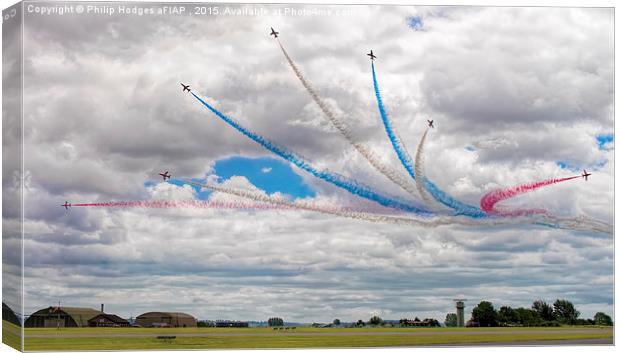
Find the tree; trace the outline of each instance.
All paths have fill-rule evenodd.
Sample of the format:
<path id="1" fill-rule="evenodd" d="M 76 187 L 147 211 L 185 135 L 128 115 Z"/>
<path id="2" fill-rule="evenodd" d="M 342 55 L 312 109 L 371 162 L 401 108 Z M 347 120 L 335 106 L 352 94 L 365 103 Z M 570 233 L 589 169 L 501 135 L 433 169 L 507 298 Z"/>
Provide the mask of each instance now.
<path id="1" fill-rule="evenodd" d="M 516 322 L 523 326 L 540 326 L 542 322 L 536 311 L 531 309 L 523 308 L 518 308 L 514 310 L 517 318 Z"/>
<path id="2" fill-rule="evenodd" d="M 333 325 L 338 326 L 340 326 L 341 322 L 340 319 L 334 319 L 333 321 Z"/>
<path id="3" fill-rule="evenodd" d="M 377 316 L 370 317 L 369 324 L 374 325 L 379 325 L 383 323 L 383 320 L 381 318 Z"/>
<path id="4" fill-rule="evenodd" d="M 574 306 L 570 301 L 562 299 L 558 299 L 553 303 L 554 313 L 554 317 L 561 323 L 574 325 L 576 322 L 580 314 L 580 312 L 576 310 Z"/>
<path id="5" fill-rule="evenodd" d="M 554 314 L 552 306 L 545 302 L 541 300 L 538 300 L 533 302 L 532 306 L 532 310 L 536 311 L 538 315 L 542 320 L 548 321 L 552 321 L 556 318 L 554 318 Z"/>
<path id="6" fill-rule="evenodd" d="M 433 318 L 426 318 L 422 321 L 423 325 L 423 326 L 434 327 L 439 327 L 441 326 L 438 320 L 437 320 Z"/>
<path id="7" fill-rule="evenodd" d="M 491 302 L 486 301 L 482 301 L 472 310 L 472 317 L 474 321 L 478 322 L 481 327 L 488 327 L 497 326 L 497 313 L 493 306 Z"/>
<path id="8" fill-rule="evenodd" d="M 594 322 L 596 325 L 609 326 L 613 326 L 613 323 L 611 317 L 606 314 L 602 312 L 597 312 L 594 316 Z"/>
<path id="9" fill-rule="evenodd" d="M 448 313 L 446 316 L 444 323 L 445 323 L 446 327 L 456 327 L 457 325 L 457 315 L 454 313 Z"/>
<path id="10" fill-rule="evenodd" d="M 274 317 L 270 318 L 269 318 L 267 322 L 269 327 L 280 326 L 284 326 L 284 322 L 282 318 Z"/>
<path id="11" fill-rule="evenodd" d="M 364 321 L 360 319 L 360 321 L 359 319 L 356 323 L 356 326 L 362 327 L 366 325 L 365 324 Z"/>
<path id="12" fill-rule="evenodd" d="M 498 325 L 503 326 L 511 326 L 519 324 L 519 318 L 516 311 L 512 308 L 508 306 L 501 306 L 498 312 L 497 319 Z"/>

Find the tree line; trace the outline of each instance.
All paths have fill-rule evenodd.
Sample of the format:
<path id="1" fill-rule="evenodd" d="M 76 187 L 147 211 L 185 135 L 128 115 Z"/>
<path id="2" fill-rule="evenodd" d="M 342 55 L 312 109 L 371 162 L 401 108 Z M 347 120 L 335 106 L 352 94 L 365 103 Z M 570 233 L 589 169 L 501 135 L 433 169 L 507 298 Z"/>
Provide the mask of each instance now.
<path id="1" fill-rule="evenodd" d="M 278 317 L 271 317 L 273 318 L 269 318 L 267 322 L 269 327 L 279 327 L 284 326 L 284 321 L 282 318 Z"/>
<path id="2" fill-rule="evenodd" d="M 552 305 L 542 300 L 535 300 L 529 308 L 519 307 L 501 306 L 498 311 L 490 301 L 482 301 L 473 308 L 471 319 L 467 322 L 467 326 L 494 327 L 527 326 L 593 325 L 606 326 L 613 326 L 613 322 L 610 316 L 602 312 L 597 312 L 592 319 L 580 318 L 581 313 L 576 309 L 573 303 L 565 299 L 557 299 Z M 392 321 L 385 322 L 381 317 L 375 315 L 366 321 L 360 319 L 353 323 L 347 324 L 347 326 L 362 327 L 367 325 L 374 326 L 397 325 L 403 327 L 437 327 L 441 326 L 438 320 L 431 318 L 420 320 L 417 316 L 413 319 L 403 318 L 396 323 Z M 448 327 L 457 327 L 457 315 L 453 313 L 447 313 L 444 323 Z M 278 316 L 267 319 L 268 326 L 275 327 L 284 326 L 284 320 Z M 338 327 L 342 324 L 340 319 L 334 319 L 332 324 L 326 325 L 316 323 L 312 325 L 319 327 Z"/>
<path id="3" fill-rule="evenodd" d="M 613 322 L 610 316 L 602 312 L 597 312 L 592 319 L 580 318 L 581 313 L 576 309 L 572 302 L 564 299 L 557 299 L 552 305 L 542 300 L 537 300 L 533 302 L 530 308 L 513 308 L 509 306 L 503 306 L 496 310 L 491 302 L 487 301 L 482 301 L 472 309 L 472 318 L 468 321 L 468 326 L 492 327 L 505 326 L 549 326 L 572 325 L 591 325 L 612 326 Z M 453 327 L 457 325 L 456 321 L 458 317 L 453 313 L 448 313 L 445 320 L 445 325 L 449 327 Z"/>

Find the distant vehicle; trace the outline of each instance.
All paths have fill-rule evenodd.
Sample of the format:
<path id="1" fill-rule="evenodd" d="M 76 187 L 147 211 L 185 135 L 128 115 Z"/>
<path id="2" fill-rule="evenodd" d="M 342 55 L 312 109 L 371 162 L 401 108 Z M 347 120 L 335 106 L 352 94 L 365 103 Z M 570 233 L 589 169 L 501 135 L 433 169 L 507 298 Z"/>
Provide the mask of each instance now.
<path id="1" fill-rule="evenodd" d="M 191 92 L 190 86 L 188 85 L 184 85 L 182 82 L 181 84 L 183 87 L 183 92 L 186 91 Z"/>
<path id="2" fill-rule="evenodd" d="M 65 204 L 61 205 L 61 207 L 65 207 L 65 208 L 67 211 L 70 206 L 71 208 L 71 204 L 66 201 Z"/>
<path id="3" fill-rule="evenodd" d="M 433 128 L 434 128 L 433 122 L 435 121 L 433 120 L 427 120 L 428 124 L 428 127 Z"/>
<path id="4" fill-rule="evenodd" d="M 166 171 L 162 173 L 159 173 L 160 176 L 162 176 L 164 181 L 167 181 L 165 180 L 170 179 L 171 176 L 168 171 Z"/>
<path id="5" fill-rule="evenodd" d="M 278 36 L 279 32 L 277 32 L 272 28 L 274 27 L 271 27 L 271 31 L 270 35 L 272 35 L 275 37 L 273 38 L 278 38 Z"/>
<path id="6" fill-rule="evenodd" d="M 370 58 L 373 62 L 375 58 L 378 58 L 373 54 L 373 50 L 371 50 L 370 53 L 366 54 L 366 55 L 370 57 Z"/>
<path id="7" fill-rule="evenodd" d="M 592 173 L 587 173 L 587 172 L 584 168 L 582 175 L 581 175 L 584 179 L 585 177 L 586 182 L 588 180 L 588 176 L 592 175 L 590 174 Z"/>

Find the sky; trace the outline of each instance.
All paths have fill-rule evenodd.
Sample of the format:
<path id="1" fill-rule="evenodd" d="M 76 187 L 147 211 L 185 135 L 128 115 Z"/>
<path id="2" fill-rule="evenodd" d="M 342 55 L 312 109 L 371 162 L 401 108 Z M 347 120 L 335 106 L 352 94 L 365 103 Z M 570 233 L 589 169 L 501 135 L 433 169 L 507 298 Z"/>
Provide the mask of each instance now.
<path id="1" fill-rule="evenodd" d="M 613 315 L 613 239 L 608 235 L 531 226 L 476 227 L 451 225 L 432 228 L 365 222 L 302 211 L 280 210 L 116 209 L 60 208 L 64 202 L 158 199 L 231 199 L 227 196 L 162 182 L 157 174 L 168 169 L 174 176 L 209 180 L 226 186 L 330 205 L 366 205 L 361 200 L 283 161 L 226 125 L 180 88 L 179 82 L 191 85 L 192 92 L 254 131 L 305 157 L 315 165 L 360 181 L 382 192 L 406 198 L 407 194 L 374 170 L 328 122 L 291 70 L 269 32 L 271 26 L 280 32 L 281 42 L 326 103 L 347 123 L 355 138 L 371 148 L 383 162 L 406 177 L 382 127 L 375 100 L 367 52 L 372 48 L 384 103 L 404 144 L 413 154 L 430 118 L 436 121 L 426 140 L 426 175 L 458 200 L 476 205 L 485 193 L 501 187 L 574 175 L 585 169 L 593 173 L 587 183 L 580 179 L 549 187 L 509 200 L 506 205 L 542 207 L 562 216 L 585 215 L 613 224 L 613 9 L 539 8 L 335 6 L 331 10 L 348 10 L 337 16 L 196 16 L 192 15 L 146 16 L 91 14 L 55 16 L 26 13 L 24 46 L 25 262 L 25 315 L 60 301 L 65 305 L 97 308 L 103 302 L 109 312 L 127 317 L 154 310 L 186 311 L 200 319 L 264 320 L 275 315 L 293 322 L 355 321 L 377 315 L 385 319 L 433 317 L 441 321 L 454 310 L 452 298 L 468 298 L 466 312 L 483 299 L 497 306 L 529 307 L 534 300 L 568 299 L 589 319 L 599 310 Z M 295 6 L 310 13 L 315 6 Z M 264 6 L 271 12 L 280 5 Z"/>

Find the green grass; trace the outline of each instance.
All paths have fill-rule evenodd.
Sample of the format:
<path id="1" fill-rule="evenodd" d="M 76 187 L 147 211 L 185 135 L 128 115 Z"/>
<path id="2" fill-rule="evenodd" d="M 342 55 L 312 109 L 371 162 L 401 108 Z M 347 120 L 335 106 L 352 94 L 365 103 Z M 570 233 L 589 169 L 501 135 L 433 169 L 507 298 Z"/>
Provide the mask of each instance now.
<path id="1" fill-rule="evenodd" d="M 558 331 L 552 334 L 529 332 L 506 334 L 497 334 L 491 333 L 474 335 L 450 334 L 456 331 L 468 330 L 472 332 L 482 329 L 411 329 L 389 328 L 333 329 L 298 328 L 295 332 L 321 332 L 325 333 L 336 332 L 387 332 L 420 331 L 424 332 L 441 331 L 445 333 L 440 335 L 341 335 L 299 336 L 293 331 L 278 330 L 278 335 L 272 329 L 260 328 L 241 329 L 237 328 L 224 329 L 210 328 L 160 329 L 113 329 L 81 328 L 60 330 L 60 336 L 64 333 L 74 334 L 82 331 L 89 334 L 102 333 L 146 333 L 155 334 L 232 332 L 237 333 L 274 333 L 270 336 L 251 336 L 237 337 L 223 336 L 201 337 L 178 337 L 170 344 L 152 337 L 119 337 L 37 338 L 26 338 L 25 350 L 91 350 L 192 349 L 273 348 L 316 348 L 339 347 L 373 347 L 471 343 L 498 342 L 516 342 L 523 341 L 609 338 L 613 337 L 613 330 L 594 328 L 588 333 L 579 333 L 561 332 L 572 327 L 565 328 L 527 328 L 509 329 L 519 331 L 532 331 L 543 330 Z M 44 331 L 52 335 L 59 335 L 58 329 L 27 329 L 27 334 Z M 494 328 L 487 331 L 501 331 L 506 329 Z"/>
<path id="2" fill-rule="evenodd" d="M 374 327 L 348 328 L 324 328 L 298 327 L 294 330 L 275 330 L 266 327 L 258 328 L 200 328 L 196 327 L 184 328 L 95 328 L 86 327 L 82 328 L 62 328 L 59 330 L 55 328 L 25 328 L 26 334 L 36 334 L 38 335 L 47 334 L 55 336 L 61 334 L 70 334 L 74 335 L 81 334 L 89 335 L 96 334 L 163 334 L 186 333 L 245 333 L 249 334 L 254 333 L 268 333 L 323 332 L 321 333 L 330 332 L 430 332 L 434 331 L 447 332 L 476 330 L 495 331 L 501 331 L 507 329 L 499 327 L 479 328 L 398 328 Z M 573 328 L 597 330 L 605 327 L 599 326 L 564 326 L 562 327 L 512 327 L 511 330 L 520 330 L 524 331 L 539 330 L 563 330 Z"/>
<path id="3" fill-rule="evenodd" d="M 21 328 L 18 326 L 11 323 L 7 321 L 3 320 L 2 323 L 2 342 L 7 345 L 8 345 L 17 350 L 21 350 Z"/>

